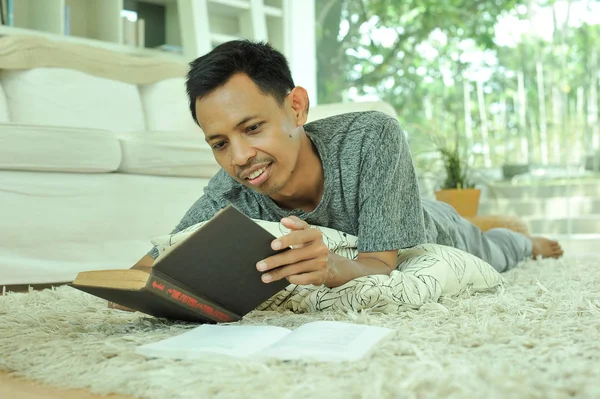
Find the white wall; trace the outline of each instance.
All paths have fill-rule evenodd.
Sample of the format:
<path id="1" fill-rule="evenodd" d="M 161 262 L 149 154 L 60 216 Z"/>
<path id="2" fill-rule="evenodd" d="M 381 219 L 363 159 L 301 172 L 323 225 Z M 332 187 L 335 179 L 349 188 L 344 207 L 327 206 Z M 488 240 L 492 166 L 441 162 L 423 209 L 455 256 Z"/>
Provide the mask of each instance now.
<path id="1" fill-rule="evenodd" d="M 315 0 L 284 0 L 286 3 L 284 9 L 284 25 L 286 41 L 285 46 L 285 53 L 289 61 L 292 72 L 296 85 L 304 87 L 308 91 L 311 105 L 317 105 L 316 53 L 315 10 Z"/>

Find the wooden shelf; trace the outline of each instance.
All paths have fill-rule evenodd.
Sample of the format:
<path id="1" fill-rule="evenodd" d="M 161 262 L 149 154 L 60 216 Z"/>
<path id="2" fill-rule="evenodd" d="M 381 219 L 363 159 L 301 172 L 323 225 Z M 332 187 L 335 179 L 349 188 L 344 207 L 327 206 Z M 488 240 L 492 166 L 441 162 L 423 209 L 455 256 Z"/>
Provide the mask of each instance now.
<path id="1" fill-rule="evenodd" d="M 264 11 L 267 16 L 276 17 L 283 17 L 283 12 L 282 8 L 275 7 L 271 6 L 264 6 Z"/>
<path id="2" fill-rule="evenodd" d="M 138 16 L 145 21 L 145 44 L 154 48 L 142 48 L 124 44 L 124 24 L 121 15 L 126 0 L 14 0 L 14 27 L 0 26 L 0 35 L 28 34 L 39 35 L 54 39 L 90 45 L 142 57 L 160 57 L 178 61 L 189 62 L 213 49 L 216 45 L 232 40 L 243 38 L 255 41 L 268 41 L 288 58 L 292 73 L 299 84 L 307 88 L 310 93 L 316 93 L 315 38 L 315 2 L 325 0 L 134 0 L 139 6 Z M 181 53 L 160 50 L 159 48 L 181 48 Z M 152 10 L 153 6 L 164 7 L 164 18 L 161 10 Z M 69 25 L 69 32 L 65 33 L 65 25 Z M 310 103 L 317 104 L 314 96 Z"/>
<path id="3" fill-rule="evenodd" d="M 124 26 L 121 14 L 125 0 L 14 0 L 14 27 L 0 26 L 0 35 L 31 34 L 40 35 L 56 39 L 102 47 L 108 49 L 140 56 L 155 56 L 188 61 L 205 53 L 219 44 L 232 40 L 243 38 L 254 40 L 268 41 L 285 54 L 289 51 L 287 36 L 288 29 L 284 29 L 284 24 L 292 20 L 285 17 L 292 3 L 298 1 L 307 2 L 313 0 L 134 0 L 141 4 L 146 3 L 165 7 L 164 45 L 182 46 L 183 54 L 156 49 L 135 47 L 124 43 Z M 146 33 L 158 23 L 154 20 L 150 23 L 146 22 Z M 151 46 L 158 46 L 157 40 L 153 38 Z"/>
<path id="4" fill-rule="evenodd" d="M 19 0 L 13 2 L 14 28 L 35 29 L 50 33 L 62 34 L 64 29 L 64 0 L 50 0 L 46 1 L 34 0 Z"/>
<path id="5" fill-rule="evenodd" d="M 70 26 L 70 36 L 92 39 L 114 43 L 121 43 L 123 34 L 120 14 L 123 7 L 123 0 L 63 0 L 62 9 L 64 15 L 64 7 L 69 7 L 69 11 L 70 17 L 68 22 Z M 64 33 L 64 27 L 61 33 Z"/>
<path id="6" fill-rule="evenodd" d="M 88 45 L 137 56 L 166 58 L 174 61 L 185 62 L 184 56 L 176 53 L 152 49 L 142 48 L 124 45 L 119 43 L 115 43 L 92 39 L 71 36 L 57 35 L 36 30 L 11 27 L 0 25 L 0 36 L 13 35 L 33 35 L 48 38 L 53 40 L 57 40 Z"/>
<path id="7" fill-rule="evenodd" d="M 248 1 L 240 0 L 209 0 L 208 3 L 209 9 L 211 10 L 224 12 L 226 14 L 233 13 L 237 14 L 239 10 L 243 10 L 248 11 L 252 7 Z"/>

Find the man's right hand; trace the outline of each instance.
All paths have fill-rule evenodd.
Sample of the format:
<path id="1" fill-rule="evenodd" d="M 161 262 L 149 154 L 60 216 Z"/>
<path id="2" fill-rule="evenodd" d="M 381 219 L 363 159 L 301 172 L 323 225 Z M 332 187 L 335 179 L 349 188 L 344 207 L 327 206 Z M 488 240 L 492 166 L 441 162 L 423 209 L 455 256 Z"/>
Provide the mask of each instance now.
<path id="1" fill-rule="evenodd" d="M 150 273 L 155 259 L 148 255 L 143 256 L 135 265 L 131 267 L 131 269 L 140 270 L 145 272 Z M 126 307 L 112 302 L 108 302 L 108 308 L 131 312 L 136 311 Z"/>

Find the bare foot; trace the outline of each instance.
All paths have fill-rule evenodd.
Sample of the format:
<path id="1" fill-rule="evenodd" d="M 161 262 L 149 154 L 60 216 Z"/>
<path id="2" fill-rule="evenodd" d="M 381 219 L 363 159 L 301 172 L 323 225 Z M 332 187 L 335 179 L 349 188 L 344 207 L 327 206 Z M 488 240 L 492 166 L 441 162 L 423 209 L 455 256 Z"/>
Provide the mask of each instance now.
<path id="1" fill-rule="evenodd" d="M 563 251 L 560 245 L 557 241 L 548 239 L 543 237 L 532 237 L 532 255 L 535 260 L 540 255 L 544 258 L 558 258 L 563 255 Z"/>

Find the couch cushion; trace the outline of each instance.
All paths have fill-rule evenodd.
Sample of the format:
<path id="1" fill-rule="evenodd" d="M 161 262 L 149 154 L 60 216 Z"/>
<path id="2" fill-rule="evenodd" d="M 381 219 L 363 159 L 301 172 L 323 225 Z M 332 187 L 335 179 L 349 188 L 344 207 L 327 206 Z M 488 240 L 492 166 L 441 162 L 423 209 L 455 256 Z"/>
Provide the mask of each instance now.
<path id="1" fill-rule="evenodd" d="M 140 92 L 146 120 L 146 129 L 150 131 L 169 131 L 192 132 L 199 132 L 200 128 L 195 124 L 190 114 L 187 95 L 185 89 L 185 80 L 181 78 L 168 79 L 152 84 L 140 86 Z"/>
<path id="2" fill-rule="evenodd" d="M 210 178 L 221 168 L 214 158 L 210 146 L 205 142 L 203 134 L 199 129 L 199 133 L 169 132 L 154 132 L 122 133 L 118 135 L 122 150 L 122 160 L 118 170 L 125 173 L 152 175 L 196 177 Z"/>
<path id="3" fill-rule="evenodd" d="M 6 100 L 5 94 L 1 84 L 0 85 L 0 122 L 9 122 L 8 106 Z"/>
<path id="4" fill-rule="evenodd" d="M 106 131 L 78 128 L 40 126 L 0 123 L 0 169 L 8 170 L 98 173 L 117 171 L 121 158 L 120 146 L 114 134 Z"/>
<path id="5" fill-rule="evenodd" d="M 387 114 L 397 119 L 397 114 L 394 108 L 389 103 L 382 101 L 369 101 L 367 102 L 359 102 L 337 103 L 318 105 L 310 109 L 308 115 L 308 122 L 310 122 L 328 117 L 345 113 L 364 111 L 379 111 Z"/>
<path id="6" fill-rule="evenodd" d="M 38 68 L 29 70 L 3 70 L 0 74 L 0 80 L 6 95 L 11 122 L 35 125 L 44 125 L 78 127 L 119 131 L 144 130 L 144 118 L 139 91 L 136 85 L 93 76 L 74 70 L 55 68 Z"/>

